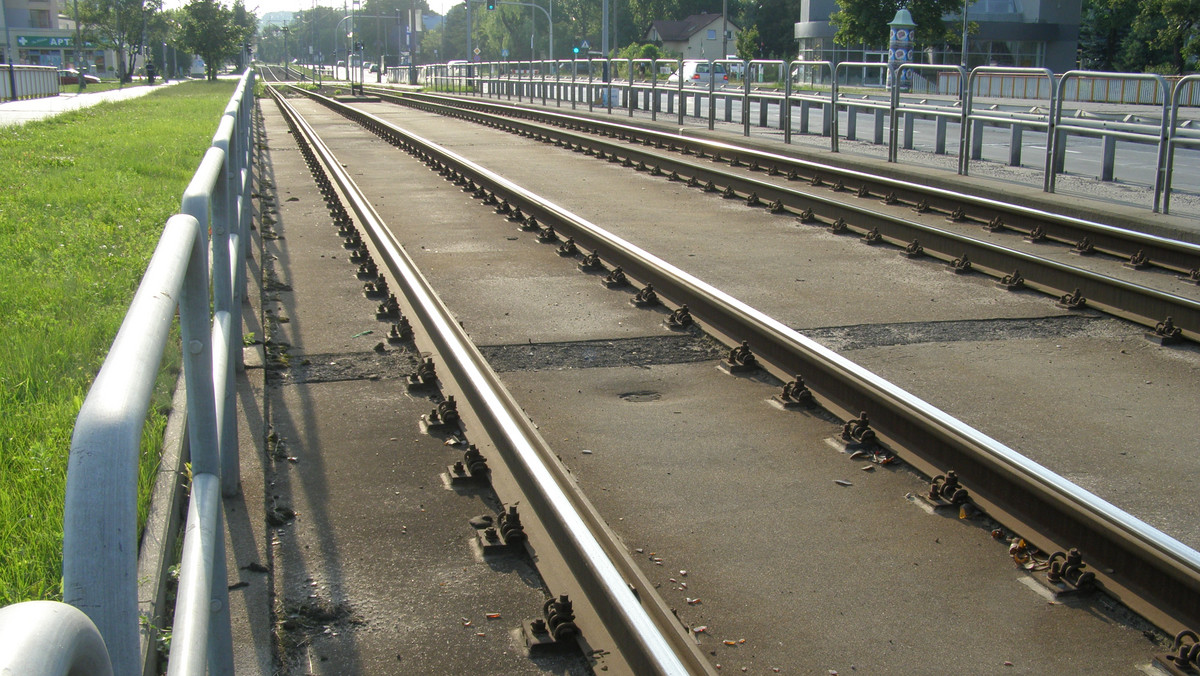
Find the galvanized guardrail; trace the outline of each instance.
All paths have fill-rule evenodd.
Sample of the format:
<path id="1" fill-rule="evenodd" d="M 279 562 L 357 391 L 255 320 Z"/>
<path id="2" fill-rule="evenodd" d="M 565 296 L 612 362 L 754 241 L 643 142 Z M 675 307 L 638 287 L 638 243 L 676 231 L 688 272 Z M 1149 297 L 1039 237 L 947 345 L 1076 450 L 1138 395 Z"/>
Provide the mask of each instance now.
<path id="1" fill-rule="evenodd" d="M 13 654 L 0 652 L 0 672 L 38 676 L 70 672 L 76 666 L 101 674 L 98 650 L 107 649 L 113 674 L 142 674 L 146 657 L 140 644 L 138 604 L 137 469 L 142 429 L 172 323 L 178 311 L 182 338 L 188 439 L 191 461 L 191 488 L 168 670 L 169 674 L 233 674 L 232 646 L 226 580 L 221 498 L 239 491 L 234 368 L 241 358 L 241 298 L 245 290 L 244 259 L 251 210 L 253 71 L 246 71 L 223 114 L 212 143 L 184 194 L 181 212 L 169 219 L 127 315 L 77 417 L 69 457 L 64 521 L 63 582 L 65 604 L 38 602 L 16 604 L 1 611 L 4 624 L 40 636 L 60 636 L 52 645 L 35 639 Z M 103 640 L 99 648 L 92 645 L 86 626 L 68 611 L 69 605 L 82 611 Z M 61 671 L 62 660 L 46 660 L 46 653 L 59 654 L 72 661 Z M 47 612 L 47 604 L 63 612 Z"/>
<path id="2" fill-rule="evenodd" d="M 485 62 L 422 66 L 417 82 L 446 91 L 483 96 L 549 101 L 558 106 L 616 109 L 648 111 L 654 121 L 662 111 L 684 126 L 690 103 L 692 116 L 713 129 L 718 107 L 724 106 L 724 122 L 734 123 L 733 102 L 740 102 L 743 136 L 750 136 L 751 119 L 757 114 L 759 128 L 775 123 L 784 133 L 784 143 L 792 143 L 794 118 L 799 107 L 799 134 L 809 134 L 811 111 L 821 109 L 823 121 L 818 133 L 829 138 L 829 150 L 839 152 L 839 139 L 858 140 L 858 115 L 873 115 L 872 143 L 887 146 L 887 160 L 898 162 L 898 149 L 913 149 L 913 131 L 918 119 L 935 120 L 935 154 L 945 154 L 950 124 L 958 124 L 959 174 L 967 175 L 971 160 L 982 159 L 984 127 L 1011 128 L 1008 165 L 1020 166 L 1024 131 L 1045 132 L 1042 190 L 1054 193 L 1057 175 L 1063 173 L 1065 149 L 1070 136 L 1101 138 L 1099 179 L 1114 181 L 1117 141 L 1157 146 L 1158 157 L 1151 182 L 1153 211 L 1167 213 L 1176 149 L 1200 149 L 1200 134 L 1189 121 L 1179 121 L 1179 109 L 1193 100 L 1198 82 L 1191 76 L 1172 81 L 1152 75 L 1072 71 L 1057 76 L 1047 69 L 979 67 L 969 72 L 954 66 L 904 64 L 897 73 L 913 72 L 911 93 L 888 89 L 884 96 L 845 96 L 841 90 L 860 79 L 860 70 L 887 69 L 886 62 L 853 62 L 705 60 L 711 70 L 719 63 L 727 73 L 739 73 L 727 83 L 709 80 L 686 86 L 681 78 L 663 83 L 658 77 L 679 67 L 677 60 L 584 59 L 568 61 Z M 1135 83 L 1139 91 L 1152 88 L 1156 105 L 1142 115 L 1119 121 L 1082 113 L 1067 118 L 1063 105 L 1083 83 L 1100 80 Z M 1037 106 L 1020 110 L 1001 110 L 992 102 L 978 104 L 979 97 L 995 95 L 988 84 L 999 78 L 1018 78 L 1032 86 Z M 822 85 L 800 86 L 807 74 L 819 74 Z M 834 112 L 845 112 L 845 129 Z M 890 133 L 885 135 L 885 125 L 890 117 Z"/>
<path id="3" fill-rule="evenodd" d="M 60 81 L 57 68 L 50 66 L 41 66 L 6 64 L 0 64 L 0 101 L 38 98 L 56 96 L 60 93 Z"/>

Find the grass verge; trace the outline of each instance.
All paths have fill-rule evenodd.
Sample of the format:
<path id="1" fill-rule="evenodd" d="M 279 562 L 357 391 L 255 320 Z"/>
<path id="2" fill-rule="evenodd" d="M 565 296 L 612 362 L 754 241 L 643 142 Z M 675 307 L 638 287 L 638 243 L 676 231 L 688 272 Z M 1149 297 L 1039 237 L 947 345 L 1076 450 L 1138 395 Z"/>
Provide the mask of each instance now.
<path id="1" fill-rule="evenodd" d="M 0 607 L 28 599 L 61 599 L 62 516 L 67 458 L 74 418 L 123 318 L 168 217 L 178 211 L 181 195 L 209 144 L 235 85 L 232 81 L 196 82 L 164 88 L 145 97 L 78 110 L 44 121 L 0 129 L 0 166 L 5 167 L 5 190 L 0 191 L 0 346 L 0 538 Z M 157 462 L 171 389 L 179 362 L 177 342 L 171 342 L 159 381 L 159 391 L 145 427 L 140 460 L 139 530 Z"/>

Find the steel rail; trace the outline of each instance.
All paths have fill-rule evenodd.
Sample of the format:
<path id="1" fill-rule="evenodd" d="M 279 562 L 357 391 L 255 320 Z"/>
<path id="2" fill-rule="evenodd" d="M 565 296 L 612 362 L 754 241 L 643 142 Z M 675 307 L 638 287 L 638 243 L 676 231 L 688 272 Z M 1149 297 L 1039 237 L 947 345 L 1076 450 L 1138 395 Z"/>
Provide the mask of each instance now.
<path id="1" fill-rule="evenodd" d="M 385 262 L 394 279 L 465 398 L 500 451 L 523 492 L 524 500 L 535 512 L 615 642 L 614 647 L 635 674 L 713 674 L 711 667 L 619 542 L 609 532 L 602 519 L 563 470 L 554 453 L 440 299 L 346 171 L 303 118 L 272 89 L 274 97 L 287 118 L 305 138 L 343 194 Z"/>
<path id="2" fill-rule="evenodd" d="M 1125 259 L 1141 252 L 1148 265 L 1184 274 L 1200 269 L 1200 246 L 1167 238 L 1002 201 L 868 173 L 718 141 L 686 136 L 610 121 L 513 105 L 422 93 L 397 94 L 393 91 L 376 89 L 371 92 L 390 100 L 410 105 L 416 101 L 480 113 L 534 121 L 582 132 L 681 151 L 687 154 L 719 154 L 722 158 L 802 180 L 820 180 L 829 185 L 843 184 L 845 190 L 879 196 L 892 195 L 897 203 L 922 207 L 997 230 L 1006 230 L 1022 235 L 1038 233 L 1047 240 L 1074 246 L 1087 238 L 1093 251 Z"/>
<path id="3" fill-rule="evenodd" d="M 930 476 L 953 468 L 971 490 L 975 502 L 1044 551 L 1079 548 L 1108 592 L 1171 634 L 1200 624 L 1200 553 L 973 428 L 770 317 L 655 256 L 466 159 L 372 115 L 325 98 L 313 97 L 409 153 L 449 178 L 471 186 L 548 225 L 643 282 L 652 283 L 659 296 L 690 306 L 691 313 L 711 330 L 734 341 L 748 340 L 755 352 L 777 374 L 800 374 L 825 407 L 847 418 L 867 411 L 882 440 Z"/>
<path id="4" fill-rule="evenodd" d="M 796 190 L 776 182 L 757 179 L 743 173 L 731 172 L 712 162 L 701 163 L 624 144 L 616 146 L 582 135 L 561 132 L 553 140 L 581 149 L 602 146 L 601 153 L 615 152 L 631 166 L 709 186 L 710 190 L 723 188 L 726 196 L 774 205 L 772 210 L 803 214 L 803 220 L 841 227 L 864 234 L 873 230 L 883 241 L 903 247 L 918 241 L 924 252 L 948 261 L 969 260 L 972 267 L 998 278 L 1017 272 L 1024 278 L 1026 286 L 1056 297 L 1073 296 L 1077 290 L 1088 305 L 1153 328 L 1168 318 L 1192 340 L 1200 340 L 1200 302 L 1144 285 L 1113 278 L 1078 267 L 934 226 L 920 223 L 843 200 Z M 489 118 L 487 123 L 546 141 L 550 138 L 543 126 L 500 118 Z"/>

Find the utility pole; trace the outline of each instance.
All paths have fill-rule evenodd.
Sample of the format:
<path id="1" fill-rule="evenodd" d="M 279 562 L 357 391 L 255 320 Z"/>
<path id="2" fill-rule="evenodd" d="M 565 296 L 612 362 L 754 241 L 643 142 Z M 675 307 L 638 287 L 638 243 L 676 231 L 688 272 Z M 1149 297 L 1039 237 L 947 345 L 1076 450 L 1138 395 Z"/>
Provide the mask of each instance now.
<path id="1" fill-rule="evenodd" d="M 729 33 L 728 29 L 727 12 L 727 0 L 722 0 L 722 50 L 720 58 L 724 59 L 729 55 L 728 46 L 728 37 Z"/>
<path id="2" fill-rule="evenodd" d="M 82 48 L 81 29 L 79 19 L 78 4 L 78 0 L 73 1 L 76 27 L 75 62 L 75 69 L 79 72 L 78 81 L 79 91 L 82 92 L 85 88 L 85 80 L 84 75 L 86 71 L 82 66 L 80 54 Z M 7 19 L 5 19 L 6 33 L 8 24 Z"/>
<path id="3" fill-rule="evenodd" d="M 961 65 L 964 69 L 968 67 L 968 6 L 972 0 L 964 0 L 962 12 L 962 35 L 961 58 Z"/>

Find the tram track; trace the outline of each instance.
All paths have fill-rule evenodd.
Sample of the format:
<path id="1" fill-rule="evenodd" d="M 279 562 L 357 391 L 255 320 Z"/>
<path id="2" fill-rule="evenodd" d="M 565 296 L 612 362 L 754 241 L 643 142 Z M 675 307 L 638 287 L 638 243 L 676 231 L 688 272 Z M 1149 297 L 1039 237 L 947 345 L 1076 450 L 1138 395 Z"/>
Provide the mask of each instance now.
<path id="1" fill-rule="evenodd" d="M 377 88 L 370 91 L 386 100 L 481 123 L 693 186 L 860 239 L 869 244 L 891 244 L 911 256 L 931 256 L 963 272 L 978 271 L 990 275 L 1008 289 L 1033 288 L 1059 299 L 1067 307 L 1091 306 L 1144 325 L 1165 337 L 1200 339 L 1200 305 L 1189 285 L 1174 280 L 1200 281 L 1200 246 L 991 200 L 737 146 L 594 119 L 489 102 L 433 95 L 395 92 Z M 1053 243 L 1059 250 L 1125 262 L 1129 271 L 1152 270 L 1144 274 L 1108 275 L 1040 253 Z M 1000 238 L 975 236 L 970 228 L 1021 237 L 1031 243 L 1018 248 Z M 929 214 L 944 215 L 944 224 L 933 223 Z M 809 187 L 801 190 L 787 184 L 805 181 Z M 902 208 L 917 212 L 917 217 L 903 215 Z M 836 194 L 820 194 L 821 186 Z M 870 207 L 870 197 L 882 202 Z"/>
<path id="2" fill-rule="evenodd" d="M 451 375 L 456 389 L 470 406 L 470 413 L 503 456 L 508 473 L 515 483 L 506 494 L 504 503 L 529 505 L 533 510 L 532 519 L 527 513 L 522 530 L 544 533 L 538 553 L 540 566 L 569 569 L 587 601 L 588 618 L 578 620 L 578 625 L 592 631 L 586 638 L 606 652 L 605 663 L 619 673 L 699 674 L 711 671 L 668 609 L 561 467 L 550 449 L 453 318 L 340 165 L 308 125 L 276 93 L 272 92 L 302 146 L 310 150 L 310 168 L 330 176 L 323 189 L 347 202 L 368 237 L 374 256 L 363 254 L 360 275 L 386 296 L 386 277 L 373 272 L 377 259 L 404 296 L 403 308 L 422 325 L 418 344 L 429 348 Z M 459 433 L 457 408 L 439 405 L 425 422 L 434 425 L 439 414 L 452 439 Z M 467 459 L 464 476 L 477 479 L 494 471 Z M 362 242 L 351 220 L 342 217 L 340 224 L 349 241 Z M 508 544 L 521 542 L 502 530 L 499 537 Z M 442 378 L 431 371 L 420 378 L 431 381 Z M 567 643 L 575 636 L 569 632 L 555 638 Z M 556 552 L 563 562 L 557 564 L 551 554 Z M 396 294 L 388 298 L 398 308 Z"/>
<path id="3" fill-rule="evenodd" d="M 1169 630 L 1188 625 L 1196 616 L 1197 572 L 1193 554 L 1144 534 L 1123 515 L 1095 501 L 974 430 L 967 427 L 728 296 L 494 174 L 432 146 L 372 116 L 344 109 L 338 111 L 366 122 L 371 131 L 410 152 L 444 176 L 476 194 L 514 222 L 549 233 L 545 239 L 561 245 L 561 237 L 571 237 L 579 248 L 602 252 L 607 266 L 617 266 L 677 305 L 687 305 L 705 328 L 733 343 L 747 339 L 770 371 L 784 381 L 799 373 L 822 405 L 849 421 L 861 411 L 870 412 L 871 428 L 886 445 L 933 477 L 954 468 L 981 507 L 1047 549 L 1081 547 L 1096 562 L 1104 587 Z"/>

